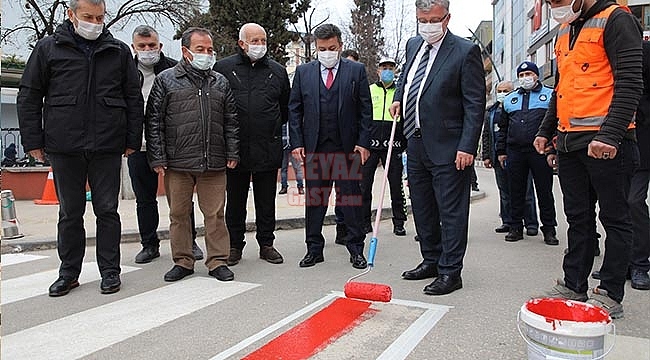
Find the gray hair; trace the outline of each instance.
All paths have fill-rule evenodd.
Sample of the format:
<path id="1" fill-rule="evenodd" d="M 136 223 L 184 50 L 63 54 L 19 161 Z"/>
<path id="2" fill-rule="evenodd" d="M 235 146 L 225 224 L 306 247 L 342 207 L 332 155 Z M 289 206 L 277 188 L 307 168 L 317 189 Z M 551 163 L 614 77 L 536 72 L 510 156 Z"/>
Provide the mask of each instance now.
<path id="1" fill-rule="evenodd" d="M 264 33 L 266 36 L 266 30 L 260 25 L 256 23 L 247 23 L 243 25 L 242 25 L 239 31 L 239 40 L 244 41 L 246 41 L 246 35 L 245 33 L 248 28 L 253 27 L 257 27 L 261 29 Z"/>
<path id="2" fill-rule="evenodd" d="M 69 0 L 69 8 L 75 13 L 78 8 L 78 6 L 79 0 Z M 105 9 L 106 7 L 105 0 L 83 0 L 95 5 L 103 5 Z"/>
<path id="3" fill-rule="evenodd" d="M 340 44 L 342 41 L 342 34 L 340 29 L 336 25 L 332 24 L 323 24 L 314 29 L 313 35 L 318 39 L 328 39 L 336 36 Z"/>
<path id="4" fill-rule="evenodd" d="M 495 85 L 495 90 L 501 85 L 506 85 L 513 89 L 514 89 L 514 85 L 512 81 L 508 80 L 503 80 L 499 82 Z"/>
<path id="5" fill-rule="evenodd" d="M 148 25 L 138 25 L 134 30 L 131 38 L 135 38 L 136 34 L 138 36 L 145 37 L 158 36 L 158 32 L 152 27 Z"/>
<path id="6" fill-rule="evenodd" d="M 422 10 L 428 10 L 435 5 L 443 7 L 448 13 L 449 9 L 449 0 L 416 0 L 415 5 L 417 9 Z"/>
<path id="7" fill-rule="evenodd" d="M 190 27 L 182 33 L 181 38 L 181 45 L 189 49 L 191 44 L 191 38 L 194 33 L 197 33 L 207 35 L 212 39 L 213 39 L 212 33 L 207 29 L 199 27 Z"/>

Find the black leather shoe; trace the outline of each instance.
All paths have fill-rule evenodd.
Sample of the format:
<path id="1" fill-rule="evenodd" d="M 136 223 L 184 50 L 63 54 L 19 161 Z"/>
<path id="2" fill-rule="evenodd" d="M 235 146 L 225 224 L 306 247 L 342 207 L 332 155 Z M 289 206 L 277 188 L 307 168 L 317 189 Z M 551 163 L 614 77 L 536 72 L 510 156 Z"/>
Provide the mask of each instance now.
<path id="1" fill-rule="evenodd" d="M 601 279 L 600 274 L 600 272 L 598 271 L 594 271 L 593 273 L 592 271 L 591 277 L 594 279 L 599 280 Z"/>
<path id="2" fill-rule="evenodd" d="M 358 254 L 356 255 L 351 255 L 350 258 L 350 262 L 354 268 L 359 269 L 364 269 L 368 266 L 367 262 L 365 258 L 362 254 Z"/>
<path id="3" fill-rule="evenodd" d="M 195 259 L 196 260 L 202 260 L 204 259 L 204 255 L 202 251 L 194 239 L 192 247 L 192 252 Z"/>
<path id="4" fill-rule="evenodd" d="M 319 254 L 307 253 L 304 258 L 300 261 L 299 266 L 300 267 L 311 267 L 318 263 L 324 262 L 324 258 L 322 254 Z"/>
<path id="5" fill-rule="evenodd" d="M 229 256 L 226 261 L 227 266 L 233 266 L 238 264 L 242 258 L 242 249 L 231 247 L 230 250 Z"/>
<path id="6" fill-rule="evenodd" d="M 100 285 L 100 292 L 103 294 L 110 294 L 115 293 L 119 291 L 121 286 L 121 282 L 120 277 L 118 273 L 110 273 L 102 278 Z"/>
<path id="7" fill-rule="evenodd" d="M 403 225 L 395 225 L 393 229 L 393 233 L 397 236 L 406 236 L 406 231 Z"/>
<path id="8" fill-rule="evenodd" d="M 502 224 L 502 225 L 494 229 L 496 230 L 493 230 L 497 233 L 508 233 L 510 230 L 510 226 L 506 225 L 507 224 Z"/>
<path id="9" fill-rule="evenodd" d="M 544 242 L 548 245 L 553 245 L 551 246 L 559 245 L 559 241 L 556 236 L 554 232 L 549 232 L 551 231 L 544 233 Z"/>
<path id="10" fill-rule="evenodd" d="M 639 290 L 650 290 L 650 277 L 647 272 L 636 268 L 630 269 L 631 279 L 631 284 L 632 288 Z"/>
<path id="11" fill-rule="evenodd" d="M 423 290 L 424 293 L 428 295 L 443 295 L 448 294 L 454 291 L 462 288 L 462 280 L 460 275 L 456 275 L 442 274 L 435 279 L 432 283 L 426 286 Z"/>
<path id="12" fill-rule="evenodd" d="M 195 270 L 191 269 L 187 269 L 183 267 L 178 265 L 174 265 L 173 268 L 164 275 L 164 280 L 170 282 L 172 282 L 180 280 L 189 275 L 193 274 Z"/>
<path id="13" fill-rule="evenodd" d="M 335 243 L 341 245 L 346 245 L 347 241 L 346 236 L 347 238 L 347 227 L 343 224 L 337 224 L 336 227 L 336 234 Z"/>
<path id="14" fill-rule="evenodd" d="M 515 242 L 523 239 L 523 236 L 522 229 L 510 229 L 510 231 L 505 236 L 505 241 L 510 242 Z"/>
<path id="15" fill-rule="evenodd" d="M 234 278 L 234 273 L 225 265 L 221 265 L 212 270 L 207 273 L 211 276 L 212 276 L 221 281 L 232 281 Z"/>
<path id="16" fill-rule="evenodd" d="M 280 195 L 282 195 L 287 194 L 288 190 L 288 187 L 284 186 L 283 185 L 278 193 Z"/>
<path id="17" fill-rule="evenodd" d="M 414 241 L 419 242 L 420 240 L 420 239 L 419 235 L 415 235 L 414 237 Z"/>
<path id="18" fill-rule="evenodd" d="M 537 228 L 527 228 L 526 231 L 526 235 L 529 236 L 537 236 L 539 232 Z"/>
<path id="19" fill-rule="evenodd" d="M 63 296 L 69 293 L 71 289 L 73 289 L 79 286 L 79 280 L 61 276 L 49 287 L 49 296 L 54 297 Z"/>
<path id="20" fill-rule="evenodd" d="M 437 265 L 420 263 L 415 269 L 410 270 L 402 272 L 402 278 L 408 280 L 419 280 L 429 278 L 433 278 L 438 276 Z"/>
<path id="21" fill-rule="evenodd" d="M 160 257 L 160 255 L 158 247 L 145 247 L 136 255 L 135 259 L 135 263 L 140 264 L 148 263 L 152 261 L 154 259 Z"/>

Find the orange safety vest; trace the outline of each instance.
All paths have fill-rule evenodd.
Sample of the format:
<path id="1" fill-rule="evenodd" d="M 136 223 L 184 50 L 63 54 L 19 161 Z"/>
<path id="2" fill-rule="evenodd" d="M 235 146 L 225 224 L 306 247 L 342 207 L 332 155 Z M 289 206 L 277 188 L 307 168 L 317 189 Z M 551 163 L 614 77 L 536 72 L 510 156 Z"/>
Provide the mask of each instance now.
<path id="1" fill-rule="evenodd" d="M 575 41 L 573 49 L 569 47 L 570 41 L 569 36 L 570 24 L 562 24 L 559 30 L 555 46 L 555 52 L 560 79 L 555 89 L 557 103 L 558 131 L 563 132 L 590 131 L 598 131 L 606 118 L 612 101 L 614 89 L 614 78 L 611 66 L 604 47 L 604 30 L 610 15 L 619 7 L 630 13 L 628 6 L 612 5 L 602 11 L 586 21 L 583 26 Z M 628 128 L 635 128 L 632 119 Z"/>

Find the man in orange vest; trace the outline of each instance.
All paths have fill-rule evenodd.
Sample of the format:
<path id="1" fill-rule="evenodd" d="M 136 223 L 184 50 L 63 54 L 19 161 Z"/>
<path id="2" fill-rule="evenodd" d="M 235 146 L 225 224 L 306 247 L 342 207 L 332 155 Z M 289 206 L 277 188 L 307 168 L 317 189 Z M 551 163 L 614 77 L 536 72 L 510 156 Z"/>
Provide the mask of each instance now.
<path id="1" fill-rule="evenodd" d="M 634 127 L 634 115 L 643 89 L 642 72 L 641 28 L 637 20 L 628 9 L 610 0 L 549 0 L 552 16 L 560 24 L 555 47 L 558 71 L 549 109 L 534 141 L 535 149 L 542 154 L 551 150 L 551 138 L 557 134 L 557 154 L 559 178 L 563 193 L 564 207 L 568 223 L 568 250 L 563 261 L 564 279 L 559 281 L 545 296 L 585 301 L 607 310 L 612 318 L 623 318 L 623 305 L 624 287 L 634 235 L 629 205 L 627 201 L 632 174 L 640 161 Z M 601 280 L 598 286 L 589 292 L 587 280 L 592 269 L 594 256 L 593 235 L 596 230 L 595 203 L 597 199 L 600 209 L 599 218 L 607 233 L 606 252 L 601 269 Z"/>

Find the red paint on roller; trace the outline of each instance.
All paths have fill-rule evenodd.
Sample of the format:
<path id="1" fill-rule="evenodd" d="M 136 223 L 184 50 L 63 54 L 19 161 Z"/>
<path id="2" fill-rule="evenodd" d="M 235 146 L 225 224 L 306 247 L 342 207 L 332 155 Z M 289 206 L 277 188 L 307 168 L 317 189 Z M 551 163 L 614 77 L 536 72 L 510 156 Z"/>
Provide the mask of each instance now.
<path id="1" fill-rule="evenodd" d="M 380 284 L 373 283 L 351 282 L 347 282 L 344 287 L 344 292 L 346 297 L 366 300 L 370 301 L 389 302 L 392 298 L 392 291 L 389 286 Z"/>
<path id="2" fill-rule="evenodd" d="M 531 312 L 544 317 L 549 321 L 557 320 L 581 322 L 602 322 L 607 323 L 611 322 L 609 315 L 605 310 L 591 305 L 580 302 L 562 299 L 546 298 L 540 299 L 531 299 L 526 304 L 526 308 Z"/>
<path id="3" fill-rule="evenodd" d="M 301 323 L 272 340 L 262 347 L 242 359 L 249 360 L 266 360 L 271 359 L 294 360 L 307 359 L 321 349 L 328 345 L 348 331 L 358 322 L 361 316 L 369 311 L 370 302 L 342 298 L 338 298 L 328 306 Z"/>

